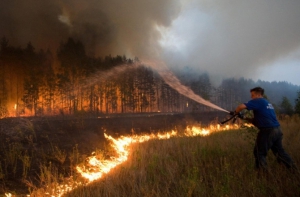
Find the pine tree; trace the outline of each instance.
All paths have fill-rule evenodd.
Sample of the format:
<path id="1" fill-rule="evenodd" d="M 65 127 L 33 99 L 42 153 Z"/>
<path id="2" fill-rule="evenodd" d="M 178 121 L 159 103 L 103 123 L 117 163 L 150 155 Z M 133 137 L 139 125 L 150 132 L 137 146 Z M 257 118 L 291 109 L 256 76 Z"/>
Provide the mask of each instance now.
<path id="1" fill-rule="evenodd" d="M 297 92 L 297 97 L 295 107 L 295 113 L 299 114 L 300 116 L 300 91 Z"/>
<path id="2" fill-rule="evenodd" d="M 289 100 L 285 95 L 282 99 L 282 102 L 280 104 L 280 112 L 288 115 L 292 115 L 293 113 L 293 107 L 290 102 Z"/>

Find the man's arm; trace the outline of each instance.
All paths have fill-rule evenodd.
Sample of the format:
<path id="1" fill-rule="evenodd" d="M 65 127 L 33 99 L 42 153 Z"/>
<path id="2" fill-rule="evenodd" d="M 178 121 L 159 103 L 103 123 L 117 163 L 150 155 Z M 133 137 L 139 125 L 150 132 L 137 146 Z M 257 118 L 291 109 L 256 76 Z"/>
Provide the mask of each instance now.
<path id="1" fill-rule="evenodd" d="M 238 113 L 244 109 L 247 109 L 247 106 L 245 104 L 241 104 L 239 105 L 238 105 L 235 111 L 235 113 Z M 252 118 L 242 118 L 247 121 L 248 121 L 248 122 L 253 124 L 254 119 Z"/>
<path id="2" fill-rule="evenodd" d="M 247 108 L 245 104 L 240 104 L 240 106 L 239 104 L 235 110 L 235 113 L 238 113 L 244 109 L 246 109 Z"/>

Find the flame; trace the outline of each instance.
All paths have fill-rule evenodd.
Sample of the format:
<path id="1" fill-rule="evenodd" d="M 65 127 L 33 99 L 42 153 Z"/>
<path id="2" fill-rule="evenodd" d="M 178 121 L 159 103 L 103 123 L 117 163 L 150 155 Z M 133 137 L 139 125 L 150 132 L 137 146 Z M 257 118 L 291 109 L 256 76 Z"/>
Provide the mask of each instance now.
<path id="1" fill-rule="evenodd" d="M 210 130 L 198 127 L 193 126 L 192 128 L 187 128 L 185 134 L 187 136 L 194 136 L 201 135 L 205 136 L 210 134 Z"/>
<path id="2" fill-rule="evenodd" d="M 120 138 L 116 139 L 111 136 L 104 134 L 106 139 L 110 140 L 112 142 L 112 146 L 116 151 L 119 157 L 112 157 L 108 160 L 99 160 L 95 155 L 90 157 L 87 162 L 89 164 L 86 166 L 77 166 L 76 168 L 79 173 L 90 182 L 101 178 L 103 175 L 108 173 L 112 169 L 118 165 L 122 163 L 128 159 L 129 151 L 129 146 L 134 143 L 140 143 L 151 140 L 156 139 L 168 139 L 175 136 L 180 137 L 176 131 L 172 131 L 170 132 L 162 133 L 146 135 L 122 136 Z M 206 136 L 215 131 L 220 131 L 234 129 L 238 128 L 238 125 L 231 126 L 227 125 L 223 128 L 220 124 L 216 125 L 210 125 L 209 128 L 203 128 L 195 126 L 189 127 L 188 126 L 184 134 L 184 136 L 190 137 L 193 136 Z"/>
<path id="3" fill-rule="evenodd" d="M 250 123 L 243 123 L 242 127 L 248 127 L 249 128 L 254 127 L 254 125 Z"/>
<path id="4" fill-rule="evenodd" d="M 112 157 L 108 160 L 100 160 L 95 156 L 88 158 L 88 166 L 77 166 L 76 168 L 79 173 L 85 178 L 89 180 L 89 182 L 91 182 L 100 178 L 104 175 L 102 174 L 107 174 L 112 169 L 118 165 L 122 163 L 128 159 L 129 151 L 129 146 L 134 143 L 140 143 L 151 140 L 152 139 L 169 139 L 169 138 L 177 135 L 177 132 L 174 131 L 161 134 L 160 133 L 147 135 L 123 136 L 117 139 L 115 139 L 111 136 L 104 134 L 106 138 L 112 142 L 112 147 L 114 148 L 118 155 L 117 157 Z"/>
<path id="5" fill-rule="evenodd" d="M 126 136 L 122 136 L 116 139 L 111 136 L 104 133 L 105 138 L 109 140 L 116 153 L 117 156 L 113 156 L 107 159 L 101 158 L 93 152 L 91 156 L 87 159 L 86 164 L 79 165 L 76 167 L 77 171 L 87 181 L 83 182 L 79 182 L 73 181 L 71 176 L 69 183 L 59 185 L 58 183 L 55 187 L 55 192 L 53 189 L 52 194 L 46 192 L 44 196 L 49 196 L 53 197 L 55 196 L 60 197 L 65 194 L 75 189 L 80 186 L 84 186 L 96 180 L 100 179 L 104 175 L 108 173 L 114 168 L 127 160 L 129 155 L 130 145 L 136 143 L 142 143 L 147 141 L 157 139 L 155 140 L 168 139 L 174 137 L 183 137 L 202 136 L 206 136 L 214 132 L 228 130 L 233 129 L 237 129 L 239 125 L 227 125 L 224 127 L 218 124 L 216 125 L 211 125 L 207 128 L 202 128 L 198 126 L 187 127 L 184 134 L 180 135 L 175 131 L 153 134 L 138 135 Z M 13 197 L 15 196 L 9 193 L 5 193 L 5 197 Z"/>

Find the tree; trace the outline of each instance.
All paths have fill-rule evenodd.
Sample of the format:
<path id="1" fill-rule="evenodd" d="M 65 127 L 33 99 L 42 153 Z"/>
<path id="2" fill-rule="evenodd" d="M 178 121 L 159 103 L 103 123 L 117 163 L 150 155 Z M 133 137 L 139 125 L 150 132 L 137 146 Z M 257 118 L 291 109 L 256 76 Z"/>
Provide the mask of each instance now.
<path id="1" fill-rule="evenodd" d="M 26 108 L 30 110 L 32 115 L 33 114 L 36 115 L 37 111 L 37 107 L 39 95 L 39 87 L 37 79 L 34 74 L 33 72 L 28 79 L 25 79 L 24 86 L 24 90 L 25 90 L 22 100 L 24 103 Z"/>
<path id="2" fill-rule="evenodd" d="M 299 114 L 300 116 L 300 91 L 297 92 L 297 97 L 295 107 L 295 113 Z"/>
<path id="3" fill-rule="evenodd" d="M 280 113 L 283 113 L 288 115 L 292 115 L 293 113 L 293 107 L 290 102 L 288 98 L 285 96 L 282 98 L 282 103 L 281 101 L 279 108 L 280 106 Z"/>
<path id="4" fill-rule="evenodd" d="M 210 94 L 212 89 L 212 88 L 208 74 L 204 73 L 205 74 L 200 75 L 197 80 L 192 81 L 191 85 L 190 85 L 192 90 L 197 94 L 201 96 L 202 98 L 206 100 L 210 100 L 211 96 Z M 203 105 L 199 105 L 199 104 L 195 102 L 193 108 L 197 110 L 199 107 L 201 111 L 203 111 L 208 108 Z"/>
<path id="5" fill-rule="evenodd" d="M 43 67 L 44 67 L 43 75 L 44 77 L 44 81 L 42 90 L 43 106 L 48 114 L 52 114 L 55 102 L 55 100 L 54 98 L 57 84 L 56 83 L 57 78 L 56 77 L 53 66 L 52 67 L 53 62 L 53 58 L 51 52 L 48 50 L 45 57 L 46 57 Z"/>
<path id="6" fill-rule="evenodd" d="M 23 80 L 22 78 L 23 92 L 21 100 L 24 102 L 24 107 L 31 111 L 31 115 L 39 115 L 43 114 L 44 106 L 46 100 L 43 100 L 45 92 L 45 81 L 49 80 L 48 76 L 52 75 L 47 68 L 52 64 L 47 62 L 47 55 L 42 49 L 36 54 L 34 47 L 29 42 L 23 52 L 24 58 L 23 67 L 23 72 L 25 75 Z"/>
<path id="7" fill-rule="evenodd" d="M 58 76 L 59 85 L 63 90 L 61 96 L 66 96 L 66 101 L 68 105 L 69 113 L 75 113 L 78 109 L 78 104 L 80 99 L 78 95 L 82 95 L 79 88 L 81 80 L 86 77 L 86 68 L 87 59 L 84 46 L 80 41 L 76 41 L 70 37 L 67 42 L 61 44 L 58 50 L 57 55 L 58 59 L 60 63 L 60 72 Z"/>
<path id="8" fill-rule="evenodd" d="M 7 42 L 6 38 L 2 38 L 1 44 L 0 57 L 0 118 L 6 116 L 8 112 L 7 111 L 7 90 L 5 78 L 5 70 L 4 63 L 2 61 L 2 51 L 6 46 L 7 48 L 8 40 Z"/>

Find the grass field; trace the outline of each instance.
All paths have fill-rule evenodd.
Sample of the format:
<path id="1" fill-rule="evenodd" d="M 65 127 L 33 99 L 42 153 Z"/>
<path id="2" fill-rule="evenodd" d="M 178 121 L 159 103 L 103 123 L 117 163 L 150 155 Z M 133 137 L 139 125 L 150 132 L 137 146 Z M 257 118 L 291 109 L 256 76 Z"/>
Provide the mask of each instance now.
<path id="1" fill-rule="evenodd" d="M 206 136 L 187 137 L 182 135 L 186 129 L 178 125 L 177 130 L 179 136 L 163 140 L 151 140 L 141 143 L 134 143 L 129 146 L 129 154 L 127 160 L 114 168 L 101 178 L 85 186 L 78 186 L 65 196 L 71 197 L 75 196 L 86 197 L 110 196 L 114 197 L 125 196 L 205 196 L 300 196 L 300 175 L 289 171 L 282 165 L 277 163 L 270 150 L 268 157 L 269 173 L 254 170 L 253 146 L 257 131 L 253 128 L 243 128 L 236 130 L 219 131 Z M 105 159 L 115 155 L 114 149 L 108 145 L 109 141 L 103 139 L 100 133 L 89 138 L 85 123 L 80 123 L 80 128 L 73 130 L 57 127 L 53 130 L 46 130 L 40 124 L 32 124 L 25 120 L 25 128 L 11 128 L 19 135 L 13 135 L 14 138 L 2 138 L 1 153 L 0 180 L 2 191 L 12 193 L 12 196 L 25 196 L 29 193 L 31 197 L 56 196 L 59 187 L 65 184 L 73 185 L 84 180 L 76 171 L 76 165 L 84 161 L 88 155 L 83 154 L 85 149 L 94 147 L 100 139 L 105 148 L 101 149 L 102 144 L 94 154 Z M 284 136 L 283 142 L 285 150 L 291 155 L 296 164 L 300 164 L 300 133 L 300 119 L 298 115 L 280 120 Z M 50 139 L 39 136 L 49 134 L 56 135 Z M 72 141 L 77 141 L 82 144 L 73 146 Z M 200 124 L 196 122 L 188 121 L 189 125 Z M 15 180 L 20 181 L 21 190 Z M 76 128 L 72 122 L 70 128 Z M 66 148 L 66 141 L 71 148 Z M 15 138 L 19 137 L 14 141 L 7 141 Z M 72 136 L 74 140 L 66 140 Z M 20 134 L 26 136 L 21 139 Z M 88 139 L 94 140 L 89 143 Z M 89 128 L 91 134 L 93 130 Z M 26 139 L 23 143 L 22 139 Z"/>
<path id="2" fill-rule="evenodd" d="M 270 172 L 268 174 L 254 170 L 254 158 L 252 153 L 256 131 L 250 129 L 242 129 L 238 130 L 219 132 L 203 137 L 199 136 L 195 137 L 172 138 L 167 140 L 154 140 L 138 144 L 131 145 L 130 155 L 127 161 L 117 167 L 100 180 L 96 181 L 89 185 L 84 187 L 80 187 L 74 190 L 66 196 L 72 197 L 79 196 L 144 196 L 220 196 L 300 196 L 300 179 L 299 174 L 295 174 L 276 162 L 275 158 L 270 151 L 268 155 L 268 161 Z M 300 164 L 300 156 L 299 152 L 300 148 L 300 120 L 298 115 L 281 121 L 281 125 L 284 133 L 284 148 L 292 157 L 296 164 Z"/>

